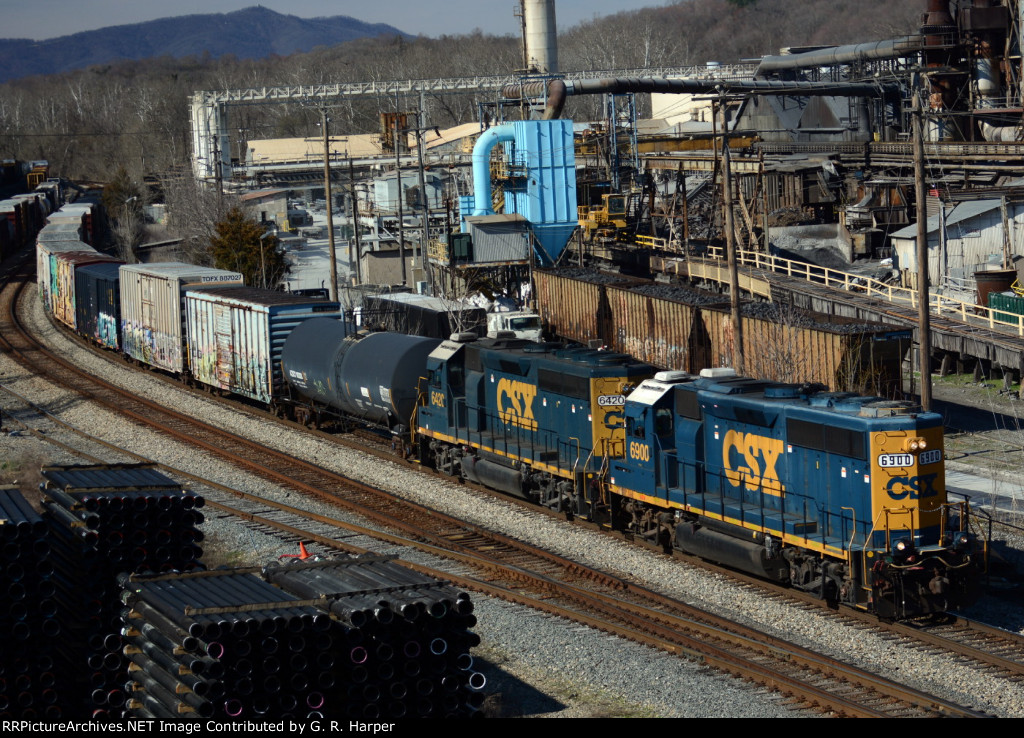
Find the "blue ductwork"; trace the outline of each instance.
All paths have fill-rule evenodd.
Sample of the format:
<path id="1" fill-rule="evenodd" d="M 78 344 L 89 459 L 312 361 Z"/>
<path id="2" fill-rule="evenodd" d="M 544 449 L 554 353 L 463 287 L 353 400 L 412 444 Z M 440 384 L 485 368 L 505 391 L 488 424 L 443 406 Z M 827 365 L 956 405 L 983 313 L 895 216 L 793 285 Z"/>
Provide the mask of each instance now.
<path id="1" fill-rule="evenodd" d="M 512 170 L 526 173 L 509 180 L 505 186 L 505 212 L 521 214 L 530 224 L 534 235 L 538 262 L 543 265 L 553 264 L 559 258 L 578 223 L 576 196 L 576 176 L 572 122 L 567 120 L 518 121 L 490 129 L 481 135 L 473 151 L 474 196 L 474 216 L 493 215 L 490 179 L 490 152 L 498 142 L 505 143 L 507 159 Z"/>
<path id="2" fill-rule="evenodd" d="M 515 128 L 511 125 L 502 125 L 487 130 L 480 137 L 474 147 L 472 158 L 474 189 L 474 216 L 494 215 L 492 203 L 490 180 L 490 155 L 493 148 L 498 142 L 509 142 L 515 140 Z"/>

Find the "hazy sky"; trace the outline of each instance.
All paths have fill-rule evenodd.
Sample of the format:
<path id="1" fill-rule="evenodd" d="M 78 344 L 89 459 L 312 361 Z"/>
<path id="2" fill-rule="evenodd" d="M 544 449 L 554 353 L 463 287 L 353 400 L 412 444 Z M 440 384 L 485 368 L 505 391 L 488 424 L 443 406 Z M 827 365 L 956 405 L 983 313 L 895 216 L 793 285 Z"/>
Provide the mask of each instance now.
<path id="1" fill-rule="evenodd" d="M 388 23 L 408 33 L 434 36 L 469 32 L 476 28 L 495 34 L 518 34 L 519 22 L 512 13 L 519 4 L 516 0 L 381 0 L 358 2 L 342 0 L 155 0 L 0 0 L 0 37 L 41 40 L 108 26 L 128 24 L 174 15 L 227 12 L 259 4 L 279 12 L 306 18 L 340 15 L 347 15 L 363 21 Z M 556 0 L 556 17 L 559 29 L 566 29 L 582 21 L 620 11 L 666 4 L 665 0 Z"/>

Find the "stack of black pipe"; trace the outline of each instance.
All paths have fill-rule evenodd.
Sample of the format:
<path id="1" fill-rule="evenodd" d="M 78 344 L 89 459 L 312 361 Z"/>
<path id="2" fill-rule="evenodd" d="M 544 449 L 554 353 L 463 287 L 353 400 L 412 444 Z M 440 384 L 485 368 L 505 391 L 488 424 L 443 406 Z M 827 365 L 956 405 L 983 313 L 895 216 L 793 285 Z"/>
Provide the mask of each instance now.
<path id="1" fill-rule="evenodd" d="M 197 718 L 265 720 L 287 717 L 306 719 L 325 707 L 330 690 L 336 686 L 334 674 L 337 630 L 327 612 L 262 580 L 257 570 L 231 570 L 153 577 L 124 578 L 124 655 L 132 661 L 126 716 L 142 718 Z"/>
<path id="2" fill-rule="evenodd" d="M 60 718 L 61 714 L 54 668 L 53 644 L 60 631 L 54 598 L 53 566 L 50 557 L 47 524 L 31 507 L 15 486 L 0 487 L 0 638 L 4 639 L 0 653 L 0 719 Z"/>
<path id="3" fill-rule="evenodd" d="M 484 677 L 472 671 L 470 650 L 480 639 L 467 629 L 476 624 L 468 595 L 378 556 L 348 561 L 307 563 L 257 570 L 212 571 L 163 576 L 124 578 L 124 653 L 132 662 L 125 717 L 150 718 L 184 717 L 247 720 L 310 719 L 363 719 L 473 715 L 483 700 Z"/>
<path id="4" fill-rule="evenodd" d="M 484 676 L 472 670 L 471 648 L 479 644 L 479 637 L 469 630 L 476 622 L 469 594 L 395 563 L 390 557 L 366 556 L 349 560 L 294 564 L 290 566 L 265 569 L 265 576 L 273 583 L 302 597 L 322 599 L 345 636 L 337 663 L 337 688 L 332 694 L 341 704 L 346 717 L 371 721 L 381 717 L 463 717 L 473 715 L 483 701 Z"/>
<path id="5" fill-rule="evenodd" d="M 81 700 L 68 700 L 69 717 L 78 718 L 120 715 L 127 697 L 123 690 L 129 663 L 120 656 L 120 613 L 118 573 L 198 569 L 202 534 L 195 528 L 204 520 L 198 510 L 204 503 L 203 498 L 183 490 L 181 486 L 149 465 L 44 466 L 41 500 L 52 532 L 56 571 L 55 578 L 62 631 L 67 635 L 59 645 L 58 662 L 69 683 L 65 691 L 70 695 L 81 695 Z"/>

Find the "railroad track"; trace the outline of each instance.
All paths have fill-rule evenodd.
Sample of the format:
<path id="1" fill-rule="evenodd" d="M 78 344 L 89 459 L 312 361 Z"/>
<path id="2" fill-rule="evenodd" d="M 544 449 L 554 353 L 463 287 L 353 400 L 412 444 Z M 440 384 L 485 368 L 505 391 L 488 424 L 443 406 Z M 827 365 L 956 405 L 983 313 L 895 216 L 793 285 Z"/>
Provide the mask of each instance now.
<path id="1" fill-rule="evenodd" d="M 495 556 L 493 547 L 485 544 L 486 553 L 457 555 L 462 573 L 405 563 L 427 575 L 451 581 L 459 586 L 522 604 L 669 652 L 674 653 L 786 693 L 794 709 L 815 710 L 841 715 L 866 717 L 983 716 L 976 712 L 935 698 L 813 652 L 726 621 L 660 595 L 626 584 L 619 587 L 607 584 L 597 588 L 550 580 L 551 566 L 540 573 L 531 569 L 525 551 L 513 552 L 520 565 L 509 572 L 507 565 L 495 565 L 507 552 Z M 232 489 L 181 470 L 161 465 L 162 470 L 235 498 L 230 504 L 207 497 L 206 509 L 241 517 L 263 533 L 271 532 L 286 540 L 307 542 L 312 551 L 366 555 L 374 552 L 353 542 L 358 537 L 379 540 L 450 558 L 450 554 L 429 542 L 417 541 L 320 515 Z M 90 446 L 107 445 L 102 440 L 73 428 Z M 117 453 L 148 461 L 126 450 L 114 448 Z M 68 452 L 82 453 L 72 446 L 58 442 Z M 102 464 L 106 459 L 88 453 L 91 460 Z M 483 569 L 483 578 L 473 571 Z"/>
<path id="2" fill-rule="evenodd" d="M 818 654 L 700 611 L 610 575 L 411 504 L 302 461 L 264 448 L 141 400 L 120 395 L 107 383 L 88 377 L 15 330 L 13 321 L 1 331 L 10 352 L 60 384 L 74 383 L 76 390 L 118 412 L 126 405 L 129 416 L 150 426 L 166 425 L 161 432 L 198 442 L 203 448 L 225 459 L 240 455 L 232 461 L 286 487 L 334 500 L 398 533 L 385 533 L 331 519 L 317 518 L 310 522 L 310 513 L 255 497 L 243 497 L 246 506 L 219 504 L 256 524 L 331 548 L 354 547 L 338 542 L 354 535 L 366 535 L 444 556 L 479 573 L 460 580 L 461 575 L 441 574 L 463 586 L 545 610 L 666 651 L 681 654 L 793 696 L 795 703 L 835 714 L 872 716 L 949 715 L 979 716 L 977 712 L 932 697 Z"/>

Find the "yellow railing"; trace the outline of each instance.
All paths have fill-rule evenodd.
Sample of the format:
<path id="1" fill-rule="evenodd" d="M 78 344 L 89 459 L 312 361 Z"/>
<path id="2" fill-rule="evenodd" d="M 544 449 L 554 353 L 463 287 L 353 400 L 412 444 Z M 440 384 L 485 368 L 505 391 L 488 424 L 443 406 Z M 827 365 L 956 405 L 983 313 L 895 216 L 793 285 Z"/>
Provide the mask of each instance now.
<path id="1" fill-rule="evenodd" d="M 906 305 L 916 309 L 919 303 L 918 290 L 888 284 L 866 277 L 828 268 L 782 258 L 759 252 L 739 251 L 737 259 L 737 264 L 780 274 L 818 284 L 834 289 L 844 290 L 887 301 L 894 304 Z M 1017 316 L 1015 321 L 998 320 L 995 314 L 1007 315 L 1006 310 L 999 310 L 936 294 L 929 294 L 929 312 L 936 315 L 954 318 L 973 326 L 985 326 L 994 330 L 1003 330 L 1024 337 L 1024 316 Z M 724 260 L 724 248 L 711 246 L 708 250 L 708 257 Z"/>
<path id="2" fill-rule="evenodd" d="M 668 241 L 667 239 L 646 235 L 637 235 L 633 238 L 636 244 L 649 248 L 666 249 L 668 245 Z"/>

